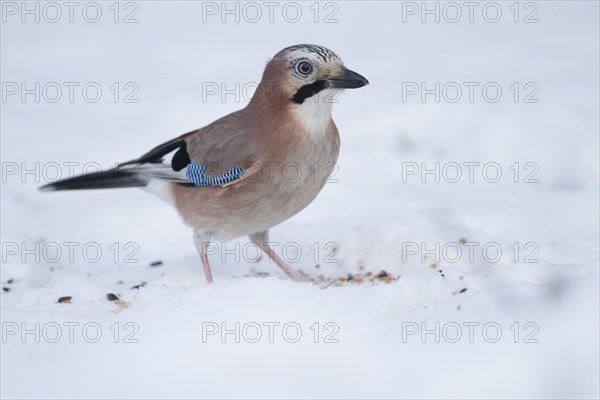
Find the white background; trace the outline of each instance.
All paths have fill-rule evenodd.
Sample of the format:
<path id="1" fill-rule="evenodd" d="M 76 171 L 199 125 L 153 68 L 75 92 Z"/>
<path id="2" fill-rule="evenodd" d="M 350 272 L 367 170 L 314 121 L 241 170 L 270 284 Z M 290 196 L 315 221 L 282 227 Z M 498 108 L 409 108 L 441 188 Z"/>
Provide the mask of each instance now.
<path id="1" fill-rule="evenodd" d="M 599 394 L 598 293 L 599 6 L 595 1 L 542 1 L 516 4 L 520 14 L 516 23 L 513 2 L 497 2 L 502 14 L 496 23 L 488 2 L 478 3 L 470 23 L 467 7 L 458 1 L 463 16 L 453 24 L 454 11 L 443 3 L 428 2 L 442 13 L 438 24 L 434 15 L 406 14 L 416 2 L 321 2 L 316 23 L 313 2 L 279 3 L 269 23 L 268 8 L 260 1 L 261 18 L 253 23 L 256 11 L 232 2 L 226 6 L 240 13 L 221 15 L 222 3 L 139 1 L 130 6 L 120 3 L 116 24 L 113 2 L 98 2 L 103 14 L 97 23 L 86 22 L 79 2 L 69 23 L 68 8 L 59 1 L 62 17 L 53 24 L 54 11 L 37 2 L 41 17 L 9 13 L 2 2 L 1 48 L 2 266 L 2 323 L 1 394 L 3 398 L 288 397 L 562 397 L 598 398 Z M 135 157 L 160 143 L 245 106 L 243 95 L 209 95 L 202 89 L 215 83 L 231 89 L 258 82 L 266 61 L 280 49 L 298 43 L 319 43 L 339 53 L 348 67 L 368 77 L 370 86 L 342 94 L 332 113 L 343 138 L 336 183 L 329 183 L 310 207 L 271 231 L 272 241 L 297 244 L 303 252 L 292 266 L 311 276 L 330 279 L 383 270 L 399 278 L 391 283 L 349 283 L 324 290 L 315 285 L 291 283 L 265 259 L 258 263 L 220 254 L 211 257 L 216 284 L 207 286 L 187 228 L 169 205 L 137 189 L 86 192 L 40 193 L 36 189 L 55 175 L 56 162 L 65 178 L 71 161 L 77 173 L 89 162 L 104 168 Z M 406 255 L 406 244 L 417 243 L 422 250 L 455 243 L 461 238 L 480 244 L 471 260 L 465 250 L 457 262 L 442 257 L 432 269 L 433 256 Z M 465 89 L 459 102 L 403 94 L 410 81 L 430 87 L 456 82 Z M 60 100 L 52 104 L 42 92 L 39 104 L 32 96 L 8 95 L 5 89 L 12 82 L 32 87 L 57 81 L 64 89 Z M 461 181 L 450 183 L 455 174 L 402 176 L 406 165 L 433 166 L 463 165 Z M 479 168 L 470 183 L 464 162 L 498 163 L 503 177 L 495 184 Z M 112 83 L 137 85 L 136 103 L 113 102 Z M 81 94 L 83 84 L 95 82 L 104 90 L 99 101 L 91 104 Z M 495 103 L 483 99 L 480 88 L 490 81 L 502 87 L 502 97 Z M 95 264 L 81 254 L 82 247 L 90 243 L 102 249 L 102 258 Z M 209 325 L 233 329 L 240 323 L 239 344 L 234 334 L 206 336 Z M 502 248 L 502 258 L 490 261 L 480 250 L 488 242 Z M 302 328 L 302 336 L 293 344 L 281 329 L 286 322 Z M 537 165 L 536 183 L 524 183 L 525 163 Z M 536 103 L 524 103 L 526 82 L 537 85 Z M 332 321 L 338 343 L 324 343 L 325 323 Z M 333 263 L 326 262 L 324 246 L 331 241 L 339 248 Z M 129 306 L 123 309 L 105 299 L 107 293 L 117 293 Z M 137 343 L 124 343 L 127 322 L 134 324 Z M 93 344 L 94 331 L 81 332 L 86 322 L 101 328 L 102 337 Z M 437 330 L 440 335 L 406 335 L 408 328 Z M 479 82 L 472 104 L 463 82 Z M 71 104 L 64 82 L 79 82 Z M 133 243 L 136 262 L 126 264 L 127 243 Z M 534 245 L 533 263 L 525 262 L 527 242 Z M 263 328 L 258 343 L 250 343 L 256 324 Z M 503 330 L 494 344 L 495 329 L 482 332 L 485 323 Z M 122 23 L 124 16 L 134 10 L 138 23 Z M 522 90 L 516 103 L 510 88 L 516 81 Z M 265 323 L 278 323 L 271 343 Z M 72 304 L 56 304 L 59 296 L 73 296 Z M 227 244 L 230 249 L 248 244 L 246 238 Z M 77 323 L 71 344 L 66 323 Z M 78 243 L 72 260 L 65 242 Z M 63 251 L 56 261 L 49 252 L 54 245 Z M 462 326 L 462 336 L 453 344 L 455 326 Z M 334 11 L 337 22 L 324 23 L 325 16 Z M 23 328 L 39 332 L 39 344 L 34 333 L 21 336 Z M 57 323 L 63 335 L 52 344 Z M 314 323 L 318 321 L 320 336 L 315 344 Z M 533 11 L 538 22 L 522 22 Z M 475 324 L 473 341 L 465 323 Z M 515 183 L 514 162 L 522 173 Z M 113 243 L 121 249 L 115 263 Z M 217 6 L 216 16 L 202 12 Z M 147 281 L 140 291 L 128 288 Z M 315 263 L 314 242 L 321 250 Z M 114 343 L 115 321 L 120 335 Z M 515 259 L 513 243 L 521 250 Z M 298 22 L 293 9 L 302 10 Z"/>

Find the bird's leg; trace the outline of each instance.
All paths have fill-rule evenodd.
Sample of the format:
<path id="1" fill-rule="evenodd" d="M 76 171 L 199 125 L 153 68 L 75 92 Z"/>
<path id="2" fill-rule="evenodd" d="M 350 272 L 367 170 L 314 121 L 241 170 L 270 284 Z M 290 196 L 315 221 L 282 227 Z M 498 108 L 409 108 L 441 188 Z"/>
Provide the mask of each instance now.
<path id="1" fill-rule="evenodd" d="M 270 260 L 274 261 L 278 267 L 280 267 L 286 274 L 289 278 L 295 281 L 301 281 L 303 280 L 297 272 L 295 271 L 280 258 L 268 244 L 268 231 L 263 231 L 265 232 L 260 232 L 249 235 L 250 240 L 254 243 L 265 253 L 266 253 Z"/>
<path id="2" fill-rule="evenodd" d="M 195 246 L 198 253 L 201 259 L 207 283 L 213 283 L 212 273 L 206 252 L 206 248 L 210 241 L 210 237 L 204 233 L 195 230 L 193 236 Z"/>
<path id="3" fill-rule="evenodd" d="M 207 283 L 213 283 L 212 273 L 211 270 L 207 255 L 206 253 L 202 253 L 201 256 L 202 263 Z"/>
<path id="4" fill-rule="evenodd" d="M 279 267 L 287 274 L 289 278 L 295 281 L 301 281 L 303 280 L 300 275 L 284 262 L 274 251 L 269 245 L 265 244 L 262 249 L 272 261 L 274 261 L 278 267 Z"/>

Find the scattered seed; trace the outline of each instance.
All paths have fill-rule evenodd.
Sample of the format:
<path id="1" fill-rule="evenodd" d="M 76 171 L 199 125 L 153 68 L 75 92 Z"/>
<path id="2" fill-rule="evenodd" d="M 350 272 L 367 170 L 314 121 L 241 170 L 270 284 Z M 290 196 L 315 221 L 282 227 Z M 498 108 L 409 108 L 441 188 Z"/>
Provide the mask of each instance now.
<path id="1" fill-rule="evenodd" d="M 163 263 L 162 261 L 158 260 L 159 261 L 155 261 L 150 263 L 150 267 L 156 267 L 162 265 Z"/>
<path id="2" fill-rule="evenodd" d="M 72 297 L 70 296 L 63 296 L 58 298 L 58 303 L 63 303 L 70 304 L 71 302 Z"/>
<path id="3" fill-rule="evenodd" d="M 460 290 L 459 293 L 460 294 L 461 294 L 467 291 L 467 288 L 464 288 Z"/>
<path id="4" fill-rule="evenodd" d="M 439 266 L 435 263 L 432 263 L 430 267 L 434 269 L 435 269 Z"/>
<path id="5" fill-rule="evenodd" d="M 132 288 L 130 289 L 140 289 L 140 288 L 145 286 L 146 283 L 145 282 L 140 284 L 130 287 Z"/>
<path id="6" fill-rule="evenodd" d="M 107 299 L 107 300 L 111 301 L 115 301 L 120 300 L 118 296 L 112 293 L 109 293 L 106 295 Z"/>
<path id="7" fill-rule="evenodd" d="M 315 267 L 316 268 L 320 268 L 320 264 L 316 264 Z"/>
<path id="8" fill-rule="evenodd" d="M 458 240 L 458 244 L 459 243 L 464 245 L 467 241 L 465 238 L 461 238 Z"/>
<path id="9" fill-rule="evenodd" d="M 117 300 L 113 302 L 122 310 L 128 307 L 128 305 L 125 301 L 121 300 Z"/>
<path id="10" fill-rule="evenodd" d="M 117 284 L 122 284 L 125 282 L 123 280 L 119 280 L 118 279 Z"/>
<path id="11" fill-rule="evenodd" d="M 384 270 L 382 270 L 382 271 L 378 273 L 377 278 L 383 278 L 388 277 L 388 273 Z"/>

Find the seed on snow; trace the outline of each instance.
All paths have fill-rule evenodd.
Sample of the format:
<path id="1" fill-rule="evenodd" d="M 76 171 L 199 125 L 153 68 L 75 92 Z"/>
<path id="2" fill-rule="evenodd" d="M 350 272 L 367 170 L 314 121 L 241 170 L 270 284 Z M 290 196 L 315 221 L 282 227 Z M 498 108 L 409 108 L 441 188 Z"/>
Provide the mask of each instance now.
<path id="1" fill-rule="evenodd" d="M 109 293 L 106 295 L 107 299 L 107 300 L 111 301 L 115 301 L 120 300 L 118 296 L 112 293 Z"/>

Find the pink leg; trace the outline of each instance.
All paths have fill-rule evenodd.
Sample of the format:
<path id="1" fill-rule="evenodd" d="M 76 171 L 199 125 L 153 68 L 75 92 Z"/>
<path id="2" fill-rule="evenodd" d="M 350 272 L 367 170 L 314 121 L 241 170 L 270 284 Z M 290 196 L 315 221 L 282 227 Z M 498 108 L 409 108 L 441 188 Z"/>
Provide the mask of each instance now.
<path id="1" fill-rule="evenodd" d="M 262 244 L 261 248 L 268 256 L 271 260 L 275 262 L 277 266 L 281 268 L 286 274 L 289 278 L 295 281 L 303 281 L 302 277 L 295 271 L 284 262 L 274 251 L 271 247 L 266 244 Z"/>
<path id="2" fill-rule="evenodd" d="M 212 273 L 206 253 L 201 253 L 201 258 L 205 275 L 205 277 L 207 281 L 207 283 L 213 283 Z"/>
<path id="3" fill-rule="evenodd" d="M 206 247 L 211 237 L 201 232 L 195 231 L 193 237 L 195 246 L 198 253 L 201 259 L 205 275 L 206 280 L 209 284 L 213 282 L 212 274 L 210 266 L 206 252 Z"/>
<path id="4" fill-rule="evenodd" d="M 270 260 L 274 261 L 278 267 L 280 267 L 286 274 L 289 278 L 295 281 L 304 281 L 304 279 L 281 259 L 268 244 L 268 231 L 262 231 L 264 232 L 259 232 L 249 235 L 250 240 L 254 243 L 265 253 L 266 253 Z"/>

